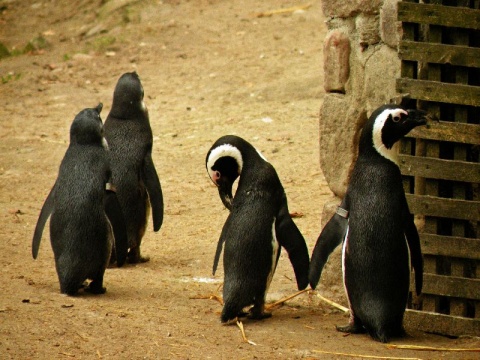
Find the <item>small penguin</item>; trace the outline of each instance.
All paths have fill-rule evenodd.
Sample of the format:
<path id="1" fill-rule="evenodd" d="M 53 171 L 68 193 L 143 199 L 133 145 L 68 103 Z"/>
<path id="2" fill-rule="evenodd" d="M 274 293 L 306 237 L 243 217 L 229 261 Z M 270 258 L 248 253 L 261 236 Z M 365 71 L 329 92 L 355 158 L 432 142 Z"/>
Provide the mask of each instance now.
<path id="1" fill-rule="evenodd" d="M 51 215 L 50 226 L 50 235 L 61 292 L 68 295 L 75 295 L 87 279 L 93 280 L 85 290 L 98 294 L 104 293 L 103 280 L 105 270 L 109 262 L 114 238 L 118 266 L 122 266 L 127 256 L 127 238 L 123 215 L 113 187 L 110 182 L 111 171 L 107 153 L 108 147 L 103 135 L 103 126 L 100 114 L 102 107 L 101 103 L 95 108 L 84 109 L 75 117 L 70 130 L 70 144 L 61 163 L 57 179 L 42 207 L 36 226 L 32 243 L 32 258 L 37 258 L 43 230 L 47 220 Z"/>
<path id="2" fill-rule="evenodd" d="M 312 254 L 309 277 L 312 288 L 316 287 L 329 254 L 343 241 L 342 260 L 343 280 L 350 306 L 350 321 L 348 325 L 336 328 L 340 331 L 351 333 L 368 332 L 373 339 L 383 342 L 388 342 L 390 338 L 405 335 L 402 323 L 408 297 L 411 265 L 415 272 L 416 293 L 421 294 L 423 279 L 423 261 L 418 233 L 408 206 L 397 161 L 397 142 L 412 129 L 417 126 L 426 124 L 426 114 L 418 110 L 406 110 L 396 105 L 384 105 L 374 111 L 363 129 L 359 143 L 358 158 L 354 166 L 345 197 L 337 211 L 323 229 L 318 239 Z"/>
<path id="3" fill-rule="evenodd" d="M 223 204 L 231 211 L 221 232 L 214 259 L 213 274 L 215 274 L 223 244 L 225 243 L 223 262 L 224 270 L 224 278 L 223 295 L 224 305 L 221 315 L 221 323 L 248 314 L 243 312 L 244 308 L 253 305 L 248 315 L 254 319 L 261 319 L 272 316 L 264 311 L 265 298 L 277 264 L 280 253 L 280 246 L 284 247 L 288 253 L 295 272 L 298 289 L 305 289 L 308 283 L 309 255 L 305 240 L 289 214 L 286 195 L 274 167 L 248 142 L 238 136 L 228 135 L 218 139 L 208 152 L 206 159 L 207 172 L 217 187 Z M 232 194 L 232 185 L 240 177 L 235 197 Z"/>
<path id="4" fill-rule="evenodd" d="M 150 125 L 148 111 L 144 102 L 144 91 L 139 77 L 136 72 L 124 73 L 118 81 L 114 91 L 112 108 L 105 122 L 105 136 L 109 145 L 112 170 L 112 178 L 117 187 L 117 194 L 126 220 L 129 250 L 128 259 L 129 263 L 149 262 L 149 258 L 141 255 L 140 248 L 141 242 L 146 230 L 150 208 L 152 209 L 153 227 L 155 232 L 160 230 L 163 220 L 163 213 L 164 209 L 162 189 L 152 158 L 153 135 Z"/>

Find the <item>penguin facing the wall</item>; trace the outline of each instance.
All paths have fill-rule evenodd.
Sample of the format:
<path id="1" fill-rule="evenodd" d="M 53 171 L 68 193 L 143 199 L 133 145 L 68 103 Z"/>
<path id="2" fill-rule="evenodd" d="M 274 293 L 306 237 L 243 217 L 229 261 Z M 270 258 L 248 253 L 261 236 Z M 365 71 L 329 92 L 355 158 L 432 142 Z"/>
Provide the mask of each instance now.
<path id="1" fill-rule="evenodd" d="M 149 262 L 149 258 L 141 255 L 140 247 L 147 225 L 150 209 L 152 213 L 154 232 L 160 231 L 163 220 L 163 213 L 164 209 L 162 189 L 152 158 L 153 137 L 149 119 L 149 114 L 144 102 L 144 91 L 139 77 L 136 72 L 124 73 L 118 81 L 114 91 L 112 108 L 105 122 L 105 136 L 109 145 L 112 170 L 112 178 L 117 187 L 117 195 L 126 219 L 129 249 L 128 258 L 129 263 Z"/>
<path id="2" fill-rule="evenodd" d="M 218 189 L 221 200 L 230 211 L 221 233 L 214 260 L 213 274 L 215 274 L 223 244 L 225 244 L 223 260 L 224 272 L 223 298 L 224 304 L 221 316 L 222 323 L 246 315 L 254 319 L 261 319 L 272 316 L 264 311 L 265 298 L 277 264 L 280 253 L 280 246 L 284 247 L 288 253 L 295 272 L 298 289 L 304 289 L 308 284 L 309 254 L 305 241 L 289 214 L 286 195 L 276 172 L 272 165 L 248 142 L 238 136 L 228 135 L 220 138 L 214 143 L 208 152 L 206 159 L 207 172 Z M 235 196 L 232 195 L 232 186 L 239 176 L 239 181 Z M 243 308 L 253 305 L 248 314 L 243 312 Z"/>
<path id="3" fill-rule="evenodd" d="M 111 171 L 107 153 L 108 146 L 103 136 L 103 125 L 100 116 L 102 103 L 95 108 L 84 109 L 75 117 L 70 130 L 70 144 L 61 163 L 57 179 L 42 208 L 36 226 L 32 243 L 32 258 L 37 258 L 43 230 L 47 220 L 51 215 L 50 226 L 50 235 L 61 292 L 68 295 L 75 295 L 87 279 L 93 280 L 85 290 L 98 294 L 107 291 L 103 286 L 104 272 L 109 262 L 114 238 L 118 267 L 124 264 L 127 254 L 127 238 L 123 215 L 113 187 L 110 182 Z"/>
<path id="4" fill-rule="evenodd" d="M 358 158 L 353 169 L 345 197 L 337 211 L 323 229 L 318 239 L 312 254 L 309 277 L 312 288 L 316 287 L 329 254 L 343 241 L 342 264 L 344 284 L 350 306 L 350 321 L 348 325 L 336 328 L 340 331 L 351 333 L 368 332 L 373 339 L 383 342 L 388 342 L 390 338 L 402 336 L 404 332 L 402 322 L 408 298 L 411 264 L 415 272 L 416 293 L 421 294 L 423 279 L 423 264 L 419 236 L 407 203 L 403 187 L 401 174 L 397 162 L 397 142 L 414 127 L 426 124 L 426 113 L 416 110 L 407 110 L 395 105 L 384 105 L 374 111 L 362 131 L 359 144 Z"/>

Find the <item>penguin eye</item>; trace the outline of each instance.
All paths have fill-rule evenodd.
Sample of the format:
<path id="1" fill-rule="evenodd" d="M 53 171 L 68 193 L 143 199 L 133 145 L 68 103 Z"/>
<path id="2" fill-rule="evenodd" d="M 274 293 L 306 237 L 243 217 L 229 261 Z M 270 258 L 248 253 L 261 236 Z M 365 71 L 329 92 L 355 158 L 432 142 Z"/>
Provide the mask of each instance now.
<path id="1" fill-rule="evenodd" d="M 397 123 L 401 120 L 401 116 L 400 115 L 396 115 L 392 117 L 393 121 L 393 122 Z"/>

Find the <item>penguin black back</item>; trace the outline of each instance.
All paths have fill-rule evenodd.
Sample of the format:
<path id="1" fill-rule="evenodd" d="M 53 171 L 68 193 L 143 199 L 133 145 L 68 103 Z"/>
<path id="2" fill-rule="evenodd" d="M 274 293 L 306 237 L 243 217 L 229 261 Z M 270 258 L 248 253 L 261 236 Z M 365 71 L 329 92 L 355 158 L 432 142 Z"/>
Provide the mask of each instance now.
<path id="1" fill-rule="evenodd" d="M 105 122 L 105 136 L 109 144 L 112 168 L 112 174 L 113 180 L 117 186 L 117 195 L 126 218 L 129 247 L 128 259 L 130 263 L 149 261 L 148 257 L 141 256 L 140 245 L 146 229 L 150 208 L 152 212 L 153 224 L 154 231 L 159 231 L 163 221 L 163 195 L 159 179 L 152 158 L 153 137 L 150 125 L 148 111 L 143 100 L 144 92 L 140 79 L 136 72 L 122 74 L 115 88 L 111 110 Z"/>
<path id="2" fill-rule="evenodd" d="M 253 305 L 248 316 L 258 319 L 271 316 L 264 312 L 265 296 L 274 273 L 280 253 L 280 244 L 287 250 L 296 274 L 298 287 L 304 289 L 308 283 L 308 251 L 303 237 L 289 215 L 287 202 L 283 187 L 273 166 L 248 142 L 238 136 L 228 135 L 217 140 L 212 146 L 207 155 L 206 162 L 207 171 L 211 179 L 217 186 L 221 200 L 230 211 L 220 236 L 214 261 L 213 272 L 215 273 L 222 247 L 225 243 L 223 262 L 224 268 L 224 285 L 223 289 L 224 305 L 221 317 L 221 322 L 226 322 L 236 317 L 245 315 L 242 308 Z M 232 196 L 232 185 L 240 177 L 236 193 Z"/>
<path id="3" fill-rule="evenodd" d="M 50 235 L 61 292 L 71 295 L 76 294 L 85 280 L 91 279 L 89 290 L 94 293 L 104 293 L 103 276 L 109 260 L 114 238 L 118 250 L 118 265 L 122 264 L 126 256 L 126 231 L 123 224 L 123 214 L 115 208 L 114 196 L 106 190 L 111 174 L 106 145 L 103 135 L 103 126 L 100 116 L 101 104 L 96 108 L 83 110 L 75 118 L 70 129 L 70 144 L 61 163 L 57 179 L 43 206 L 35 231 L 31 250 L 35 259 L 38 255 L 39 245 L 46 220 L 51 214 L 50 227 Z"/>

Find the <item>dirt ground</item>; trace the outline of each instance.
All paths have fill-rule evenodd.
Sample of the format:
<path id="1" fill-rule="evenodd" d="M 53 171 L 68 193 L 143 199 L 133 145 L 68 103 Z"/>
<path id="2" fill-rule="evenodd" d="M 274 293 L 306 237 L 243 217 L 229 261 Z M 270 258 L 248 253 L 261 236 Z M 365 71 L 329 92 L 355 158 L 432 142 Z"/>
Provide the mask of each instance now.
<path id="1" fill-rule="evenodd" d="M 318 112 L 323 98 L 322 47 L 326 29 L 318 0 L 305 10 L 259 17 L 258 13 L 305 4 L 291 0 L 245 1 L 133 1 L 0 0 L 0 41 L 15 55 L 0 60 L 0 254 L 0 350 L 2 359 L 97 359 L 123 359 L 314 358 L 331 359 L 350 358 L 339 353 L 397 358 L 444 359 L 473 359 L 474 353 L 393 350 L 362 335 L 344 336 L 333 327 L 349 320 L 345 314 L 320 301 L 315 293 L 304 293 L 273 311 L 273 317 L 259 322 L 244 320 L 246 336 L 257 345 L 245 343 L 237 326 L 219 324 L 220 303 L 200 298 L 221 293 L 222 269 L 213 278 L 211 271 L 216 244 L 227 213 L 205 171 L 205 154 L 217 138 L 228 133 L 240 135 L 256 146 L 276 168 L 289 198 L 290 211 L 304 214 L 295 220 L 311 251 L 321 228 L 320 221 L 323 204 L 332 197 L 319 168 L 318 137 Z M 151 222 L 143 243 L 143 253 L 152 257 L 149 263 L 106 270 L 105 279 L 106 295 L 83 294 L 72 298 L 61 295 L 46 227 L 37 261 L 31 257 L 31 238 L 41 206 L 57 176 L 58 167 L 68 145 L 69 126 L 79 110 L 104 102 L 103 120 L 109 112 L 114 86 L 121 73 L 136 70 L 143 81 L 154 137 L 154 161 L 161 180 L 165 201 L 165 221 L 160 233 L 153 233 Z M 479 338 L 451 339 L 407 328 L 408 337 L 392 343 L 457 348 L 480 347 Z M 297 291 L 292 268 L 284 252 L 269 291 L 268 302 L 276 301 Z M 323 294 L 337 298 L 338 289 Z"/>

